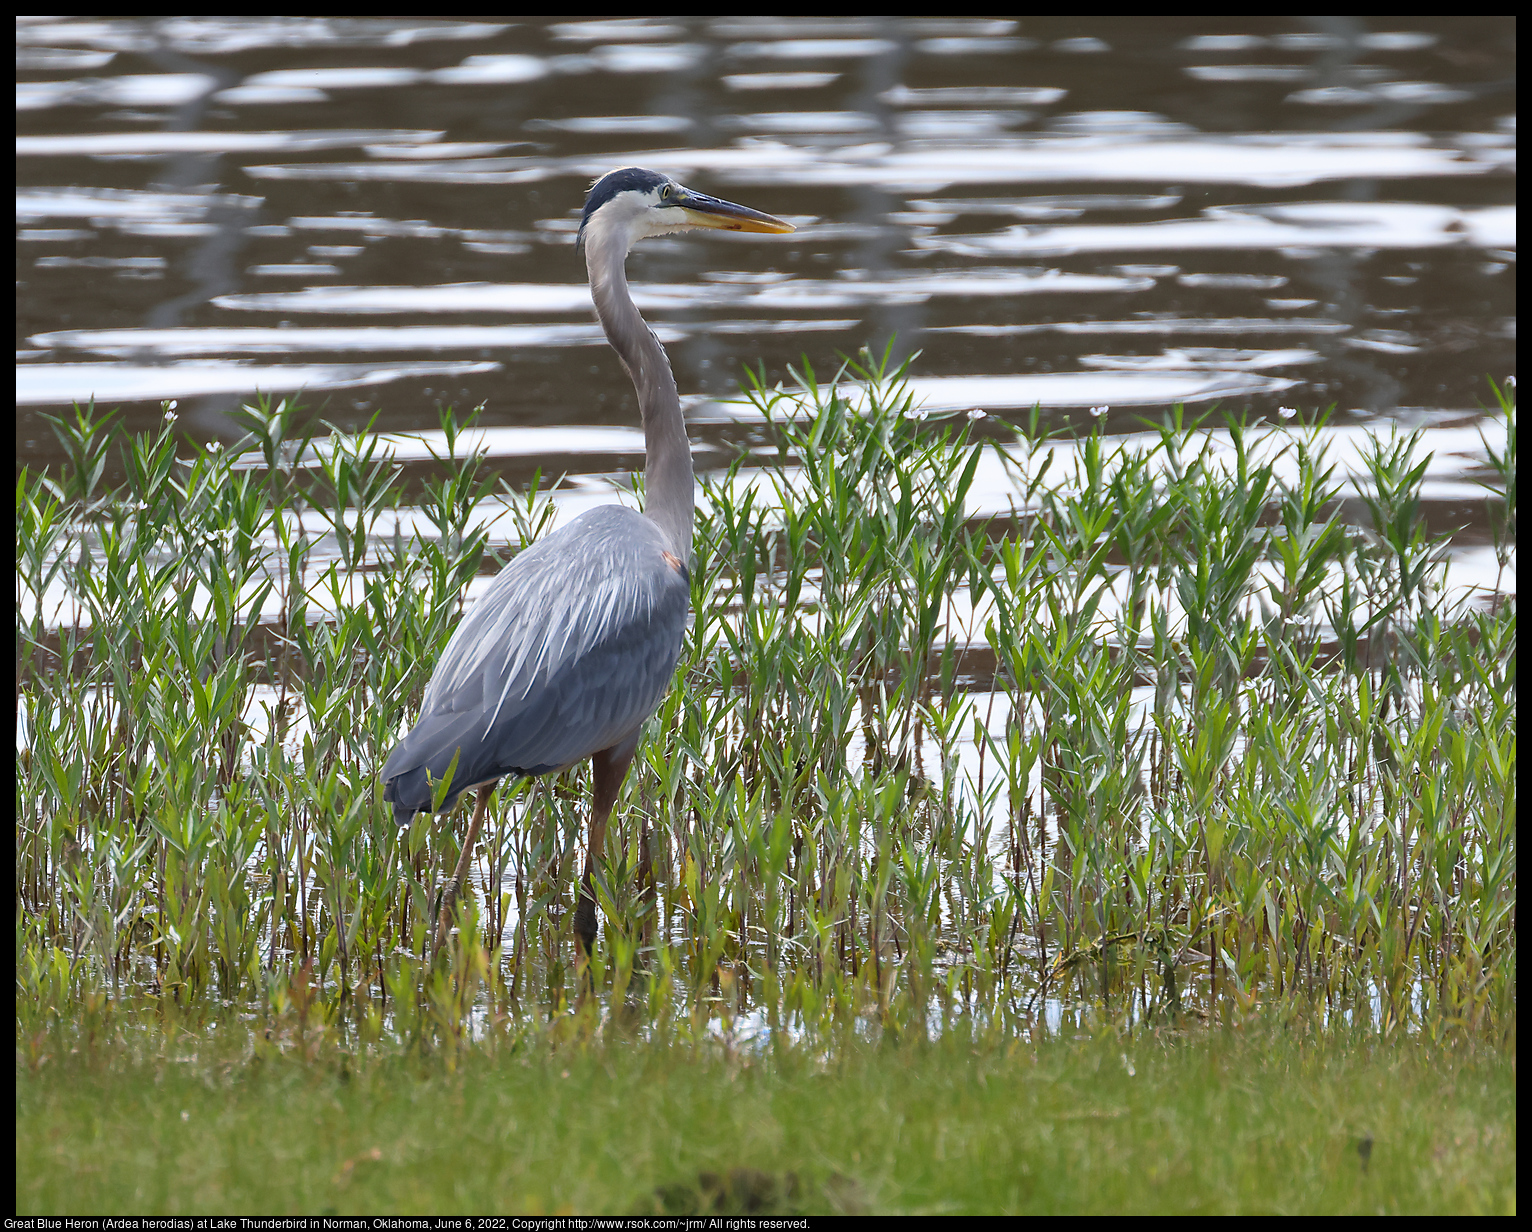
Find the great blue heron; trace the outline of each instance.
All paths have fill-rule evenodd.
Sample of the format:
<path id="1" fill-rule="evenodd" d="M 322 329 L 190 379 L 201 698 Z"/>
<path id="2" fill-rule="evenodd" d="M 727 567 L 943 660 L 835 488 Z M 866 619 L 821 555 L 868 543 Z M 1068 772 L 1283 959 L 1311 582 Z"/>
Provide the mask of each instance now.
<path id="1" fill-rule="evenodd" d="M 458 759 L 442 808 L 450 811 L 462 791 L 478 788 L 478 800 L 458 864 L 443 893 L 436 942 L 440 946 L 496 781 L 559 772 L 590 757 L 594 784 L 587 854 L 573 928 L 587 957 L 597 934 L 592 869 L 604 845 L 606 823 L 636 748 L 640 728 L 661 700 L 674 675 L 689 609 L 694 483 L 689 445 L 675 381 L 666 353 L 631 301 L 625 274 L 625 257 L 638 239 L 696 227 L 768 233 L 789 233 L 793 226 L 777 218 L 687 189 L 666 175 L 628 166 L 608 173 L 593 184 L 585 204 L 576 245 L 583 248 L 597 317 L 636 388 L 645 434 L 645 513 L 614 505 L 589 511 L 513 557 L 455 631 L 434 670 L 418 721 L 383 764 L 384 795 L 401 824 L 432 807 L 433 791 Z"/>

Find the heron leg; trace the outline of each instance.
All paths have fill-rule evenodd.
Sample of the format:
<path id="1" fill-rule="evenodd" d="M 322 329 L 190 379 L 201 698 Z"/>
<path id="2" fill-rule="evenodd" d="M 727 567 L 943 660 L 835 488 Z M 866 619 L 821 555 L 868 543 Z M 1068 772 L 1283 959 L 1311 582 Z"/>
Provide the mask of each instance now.
<path id="1" fill-rule="evenodd" d="M 592 759 L 594 778 L 593 802 L 586 862 L 574 922 L 574 930 L 580 946 L 580 957 L 587 959 L 593 953 L 597 930 L 593 876 L 595 861 L 604 849 L 606 825 L 636 748 L 636 738 L 595 754 Z"/>
<path id="2" fill-rule="evenodd" d="M 434 950 L 438 952 L 445 943 L 452 917 L 452 909 L 456 898 L 467 877 L 478 833 L 486 816 L 489 800 L 495 784 L 491 783 L 480 788 L 475 811 L 462 847 L 460 857 L 454 872 L 443 890 Z"/>

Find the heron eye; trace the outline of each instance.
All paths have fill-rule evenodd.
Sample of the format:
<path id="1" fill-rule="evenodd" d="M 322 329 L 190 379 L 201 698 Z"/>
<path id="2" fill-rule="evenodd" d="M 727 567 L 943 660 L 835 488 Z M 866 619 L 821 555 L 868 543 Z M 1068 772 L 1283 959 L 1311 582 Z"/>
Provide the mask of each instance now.
<path id="1" fill-rule="evenodd" d="M 671 195 L 671 186 L 668 184 L 662 187 L 661 198 L 663 200 L 669 199 Z"/>

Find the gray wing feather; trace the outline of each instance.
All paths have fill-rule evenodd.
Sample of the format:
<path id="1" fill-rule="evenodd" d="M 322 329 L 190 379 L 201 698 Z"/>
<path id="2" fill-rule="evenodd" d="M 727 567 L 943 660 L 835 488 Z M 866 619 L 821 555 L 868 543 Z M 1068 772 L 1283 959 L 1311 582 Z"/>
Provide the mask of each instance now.
<path id="1" fill-rule="evenodd" d="M 654 522 L 632 510 L 613 505 L 591 511 L 519 554 L 498 576 L 452 636 L 428 687 L 418 722 L 384 764 L 385 795 L 402 812 L 429 808 L 426 769 L 439 782 L 456 752 L 460 759 L 449 799 L 463 788 L 511 774 L 540 774 L 565 767 L 619 743 L 634 734 L 665 694 L 679 656 L 689 604 L 689 581 Z"/>

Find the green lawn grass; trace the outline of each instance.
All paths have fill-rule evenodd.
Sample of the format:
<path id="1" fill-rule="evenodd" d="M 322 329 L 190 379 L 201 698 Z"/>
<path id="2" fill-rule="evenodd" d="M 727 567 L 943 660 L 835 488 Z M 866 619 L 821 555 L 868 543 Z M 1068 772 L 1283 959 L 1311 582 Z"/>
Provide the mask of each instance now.
<path id="1" fill-rule="evenodd" d="M 1263 1025 L 1202 1035 L 978 1043 L 871 1047 L 853 1040 L 823 1052 L 794 1045 L 756 1055 L 705 1045 L 521 1043 L 496 1050 L 470 1049 L 457 1060 L 310 1056 L 206 1042 L 189 1059 L 80 1053 L 17 1074 L 17 1211 L 57 1213 L 836 1213 L 1515 1213 L 1515 1055 L 1492 1050 L 1293 1036 Z"/>

